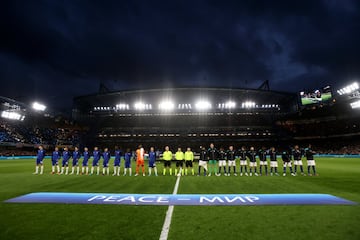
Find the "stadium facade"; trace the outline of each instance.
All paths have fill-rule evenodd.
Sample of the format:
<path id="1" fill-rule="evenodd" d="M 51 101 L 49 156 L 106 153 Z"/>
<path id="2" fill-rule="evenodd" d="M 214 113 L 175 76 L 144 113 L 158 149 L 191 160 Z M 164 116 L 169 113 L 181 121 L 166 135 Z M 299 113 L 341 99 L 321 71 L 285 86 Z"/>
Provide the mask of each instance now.
<path id="1" fill-rule="evenodd" d="M 73 119 L 90 127 L 89 134 L 86 144 L 92 145 L 96 143 L 101 145 L 118 144 L 123 147 L 133 147 L 137 144 L 141 143 L 145 145 L 162 146 L 166 144 L 174 147 L 179 146 L 188 146 L 197 147 L 201 144 L 208 144 L 215 141 L 221 145 L 236 144 L 248 142 L 280 141 L 289 137 L 274 124 L 280 119 L 298 110 L 298 98 L 296 94 L 276 91 L 247 89 L 213 88 L 173 88 L 166 89 L 134 90 L 111 92 L 82 96 L 74 98 Z"/>

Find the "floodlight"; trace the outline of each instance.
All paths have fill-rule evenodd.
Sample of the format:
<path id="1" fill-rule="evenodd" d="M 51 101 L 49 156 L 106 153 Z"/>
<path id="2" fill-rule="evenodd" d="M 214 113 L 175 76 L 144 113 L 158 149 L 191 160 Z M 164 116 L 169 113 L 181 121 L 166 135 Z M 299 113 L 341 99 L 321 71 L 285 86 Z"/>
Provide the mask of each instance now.
<path id="1" fill-rule="evenodd" d="M 229 101 L 225 103 L 225 108 L 230 109 L 231 108 L 235 108 L 236 104 L 236 103 L 232 101 Z"/>
<path id="2" fill-rule="evenodd" d="M 170 111 L 168 110 L 173 110 L 175 105 L 174 104 L 173 102 L 169 101 L 164 101 L 159 104 L 159 109 L 161 110 Z M 183 104 L 182 105 L 183 107 Z"/>
<path id="3" fill-rule="evenodd" d="M 129 105 L 124 103 L 119 103 L 121 104 L 118 104 L 114 107 L 118 110 L 129 110 Z"/>
<path id="4" fill-rule="evenodd" d="M 210 102 L 206 101 L 199 101 L 195 104 L 195 108 L 199 110 L 203 110 L 210 109 L 212 106 Z"/>
<path id="5" fill-rule="evenodd" d="M 7 111 L 2 111 L 1 117 L 8 119 L 17 120 L 23 120 L 23 116 L 20 114 L 15 112 Z"/>
<path id="6" fill-rule="evenodd" d="M 360 100 L 357 100 L 357 101 L 350 103 L 351 108 L 353 109 L 360 108 Z"/>
<path id="7" fill-rule="evenodd" d="M 355 82 L 347 86 L 345 86 L 345 87 L 338 90 L 337 91 L 338 94 L 341 95 L 348 94 L 352 93 L 360 88 L 358 83 L 356 82 Z"/>
<path id="8" fill-rule="evenodd" d="M 256 105 L 256 103 L 251 101 L 247 101 L 242 103 L 242 108 L 254 108 Z M 264 106 L 267 107 L 267 105 Z"/>
<path id="9" fill-rule="evenodd" d="M 44 111 L 46 108 L 46 106 L 37 102 L 35 102 L 32 104 L 32 108 L 35 110 L 40 111 Z"/>
<path id="10" fill-rule="evenodd" d="M 138 102 L 134 104 L 134 108 L 137 110 L 144 110 L 145 108 L 145 104 L 141 102 Z"/>
<path id="11" fill-rule="evenodd" d="M 142 102 L 137 102 L 134 104 L 134 108 L 137 110 L 148 110 L 152 109 L 152 105 L 150 104 L 146 104 Z"/>

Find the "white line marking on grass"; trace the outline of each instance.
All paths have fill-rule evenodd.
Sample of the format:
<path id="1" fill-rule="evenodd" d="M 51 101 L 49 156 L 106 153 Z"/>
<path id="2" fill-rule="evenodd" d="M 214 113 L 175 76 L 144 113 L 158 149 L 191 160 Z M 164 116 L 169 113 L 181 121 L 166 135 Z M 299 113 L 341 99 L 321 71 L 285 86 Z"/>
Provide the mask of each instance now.
<path id="1" fill-rule="evenodd" d="M 166 215 L 165 219 L 160 236 L 159 240 L 167 240 L 168 238 L 169 231 L 172 218 L 173 211 L 174 209 L 174 205 L 169 205 Z M 175 195 L 177 194 L 181 176 L 178 176 L 175 184 L 174 189 L 172 194 Z"/>

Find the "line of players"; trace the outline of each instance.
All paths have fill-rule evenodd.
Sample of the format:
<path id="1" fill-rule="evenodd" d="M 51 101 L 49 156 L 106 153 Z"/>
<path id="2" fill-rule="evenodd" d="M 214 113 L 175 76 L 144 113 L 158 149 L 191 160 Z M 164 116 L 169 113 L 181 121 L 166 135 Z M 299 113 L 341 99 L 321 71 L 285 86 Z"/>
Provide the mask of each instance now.
<path id="1" fill-rule="evenodd" d="M 315 166 L 314 153 L 310 145 L 302 151 L 297 144 L 293 149 L 288 151 L 277 152 L 275 148 L 273 147 L 268 150 L 264 147 L 256 151 L 254 147 L 252 147 L 248 150 L 244 147 L 236 151 L 233 146 L 229 146 L 229 150 L 224 150 L 224 148 L 216 149 L 212 142 L 208 150 L 204 147 L 201 148 L 198 172 L 199 176 L 202 166 L 204 169 L 204 176 L 208 170 L 208 176 L 211 176 L 212 172 L 217 176 L 220 176 L 222 172 L 222 167 L 225 176 L 230 176 L 232 168 L 233 170 L 233 175 L 237 177 L 236 164 L 236 159 L 240 158 L 240 168 L 239 170 L 240 176 L 251 176 L 268 175 L 268 164 L 267 155 L 270 159 L 270 175 L 278 175 L 278 163 L 277 156 L 281 156 L 283 163 L 283 176 L 286 176 L 287 168 L 289 168 L 289 172 L 292 176 L 296 176 L 299 168 L 301 175 L 305 176 L 302 159 L 302 156 L 305 156 L 307 160 L 307 172 L 309 176 L 317 175 Z M 257 170 L 257 156 L 259 159 L 259 174 Z M 292 166 L 292 159 L 294 159 L 294 170 Z M 217 162 L 219 163 L 217 167 Z"/>
<path id="2" fill-rule="evenodd" d="M 286 176 L 287 167 L 289 169 L 289 173 L 294 176 L 297 174 L 298 166 L 301 175 L 305 175 L 303 167 L 302 156 L 305 156 L 307 160 L 307 172 L 309 176 L 317 175 L 315 165 L 314 154 L 310 145 L 302 151 L 297 144 L 291 151 L 277 152 L 273 146 L 268 150 L 264 147 L 257 151 L 252 147 L 248 150 L 244 147 L 236 151 L 232 145 L 226 150 L 221 147 L 218 151 L 212 142 L 209 148 L 201 147 L 197 176 L 200 176 L 202 167 L 204 176 L 216 175 L 220 176 L 223 170 L 225 176 L 230 176 L 232 170 L 233 175 L 237 176 L 236 163 L 236 159 L 240 158 L 240 176 L 264 175 L 268 175 L 268 164 L 267 155 L 270 159 L 270 175 L 278 175 L 278 163 L 277 156 L 280 154 L 283 162 L 283 176 Z M 70 174 L 89 174 L 89 163 L 90 157 L 93 157 L 92 165 L 90 171 L 90 175 L 94 174 L 95 169 L 98 176 L 100 173 L 100 161 L 103 157 L 103 162 L 102 175 L 110 175 L 109 163 L 111 158 L 110 150 L 106 147 L 102 153 L 96 146 L 91 154 L 86 146 L 82 155 L 77 147 L 73 150 L 72 155 L 66 146 L 61 154 L 57 146 L 52 154 L 52 174 L 69 174 L 69 165 L 71 157 L 72 159 L 72 166 Z M 193 167 L 194 154 L 189 146 L 184 153 L 179 147 L 174 155 L 171 151 L 167 145 L 162 155 L 164 162 L 163 176 L 169 169 L 169 174 L 172 175 L 171 161 L 176 160 L 175 176 L 188 175 L 190 170 L 192 175 L 196 174 Z M 147 154 L 141 144 L 135 152 L 136 166 L 136 171 L 135 176 L 138 176 L 141 168 L 142 175 L 145 176 L 145 164 L 144 157 L 148 156 L 148 174 L 150 177 L 153 169 L 155 176 L 158 176 L 156 165 L 157 154 L 152 146 Z M 124 154 L 118 147 L 115 147 L 115 156 L 112 175 L 120 176 L 120 168 L 121 159 L 124 159 L 124 171 L 123 175 L 132 174 L 131 161 L 133 157 L 133 153 L 128 148 Z M 42 146 L 39 146 L 36 162 L 36 166 L 34 174 L 43 174 L 43 160 L 45 156 L 45 151 Z M 82 167 L 80 172 L 79 160 L 83 155 Z M 259 159 L 259 174 L 257 170 L 257 156 Z M 59 162 L 62 157 L 62 165 L 60 170 Z M 292 157 L 294 160 L 294 170 L 292 167 Z"/>

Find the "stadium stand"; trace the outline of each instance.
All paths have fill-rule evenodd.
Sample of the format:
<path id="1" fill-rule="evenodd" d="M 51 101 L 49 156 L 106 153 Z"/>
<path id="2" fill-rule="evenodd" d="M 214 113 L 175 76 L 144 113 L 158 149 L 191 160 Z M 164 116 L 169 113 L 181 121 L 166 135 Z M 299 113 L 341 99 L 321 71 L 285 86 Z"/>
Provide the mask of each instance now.
<path id="1" fill-rule="evenodd" d="M 111 92 L 78 97 L 74 99 L 73 117 L 76 121 L 89 126 L 93 137 L 87 138 L 94 140 L 89 145 L 96 143 L 100 145 L 106 145 L 116 142 L 125 147 L 133 147 L 140 142 L 146 145 L 154 145 L 159 147 L 163 145 L 169 145 L 173 147 L 185 144 L 197 149 L 201 144 L 208 144 L 212 141 L 225 145 L 242 142 L 274 142 L 287 137 L 281 134 L 286 132 L 276 126 L 273 122 L 290 113 L 297 111 L 297 96 L 294 94 L 265 90 L 210 88 L 176 88 L 174 89 L 157 89 Z M 172 108 L 164 110 L 163 106 Z"/>
<path id="2" fill-rule="evenodd" d="M 33 153 L 33 148 L 40 144 L 53 148 L 55 146 L 95 146 L 112 148 L 115 144 L 125 148 L 129 147 L 133 149 L 140 143 L 146 147 L 153 146 L 157 149 L 162 150 L 163 146 L 168 145 L 172 148 L 190 146 L 196 151 L 202 145 L 207 145 L 211 142 L 215 142 L 217 146 L 253 146 L 257 148 L 274 146 L 280 149 L 285 149 L 295 144 L 305 146 L 311 143 L 318 153 L 325 154 L 360 154 L 360 113 L 351 109 L 346 101 L 332 101 L 328 104 L 317 104 L 301 108 L 297 94 L 292 94 L 267 90 L 210 88 L 177 88 L 175 89 L 155 89 L 111 92 L 107 91 L 91 95 L 76 97 L 74 101 L 73 115 L 71 119 L 51 117 L 32 113 L 26 110 L 26 105 L 7 98 L 0 98 L 5 103 L 1 107 L 3 111 L 15 111 L 27 118 L 16 121 L 0 118 L 0 155 L 8 155 L 28 153 Z"/>

